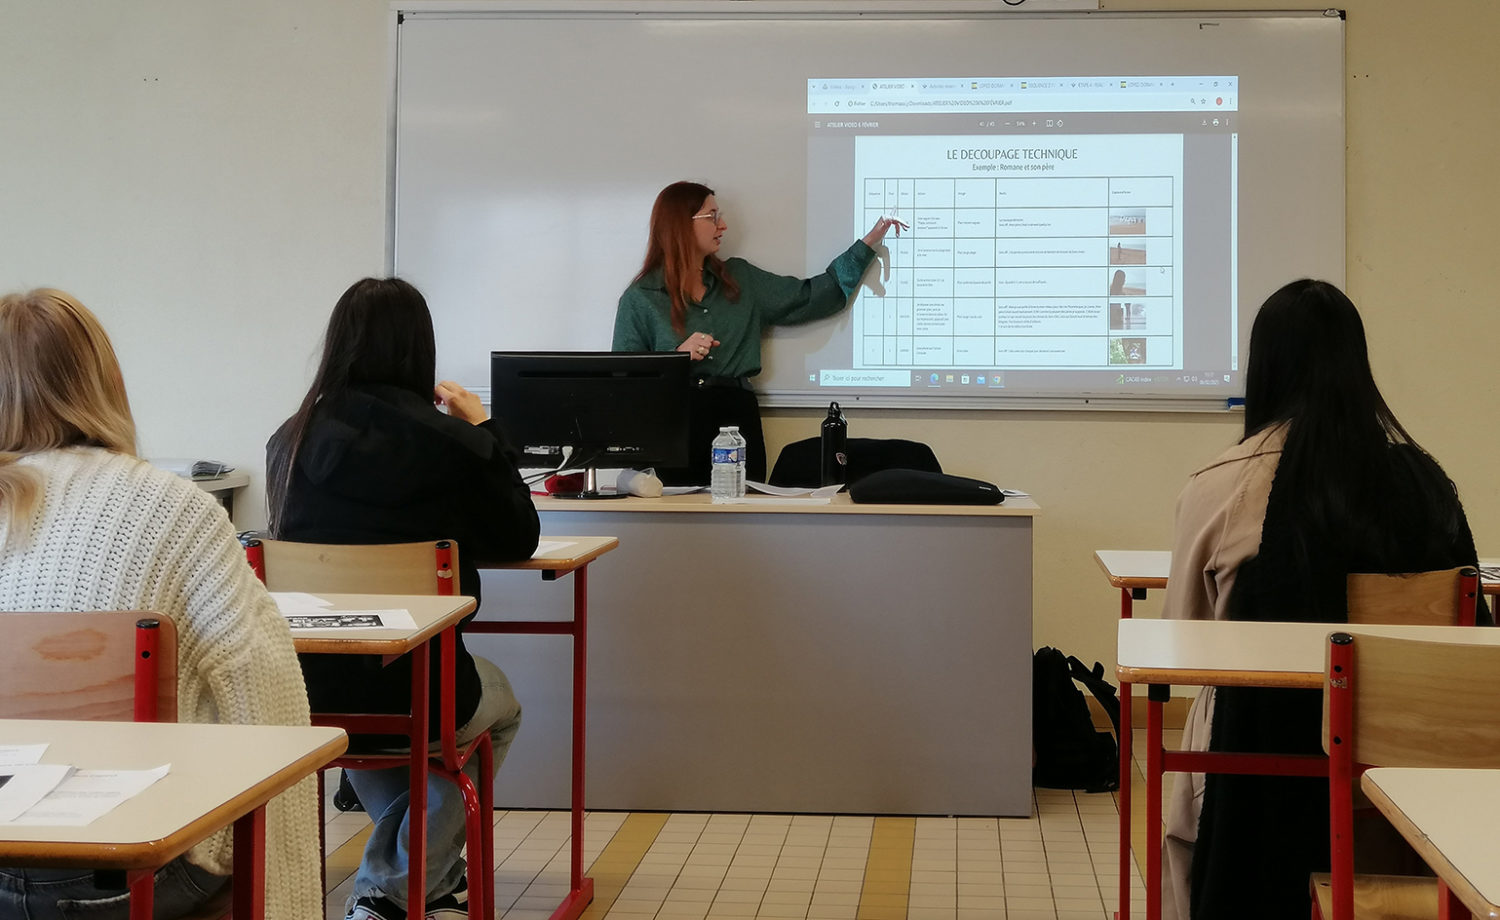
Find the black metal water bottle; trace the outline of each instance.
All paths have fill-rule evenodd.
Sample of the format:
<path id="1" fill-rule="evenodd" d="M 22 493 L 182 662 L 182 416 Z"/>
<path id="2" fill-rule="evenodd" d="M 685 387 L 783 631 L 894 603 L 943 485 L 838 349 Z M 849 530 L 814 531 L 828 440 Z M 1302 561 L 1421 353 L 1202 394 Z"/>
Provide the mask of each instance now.
<path id="1" fill-rule="evenodd" d="M 847 424 L 837 402 L 830 402 L 828 414 L 821 426 L 821 469 L 820 482 L 822 486 L 845 483 L 847 463 Z"/>

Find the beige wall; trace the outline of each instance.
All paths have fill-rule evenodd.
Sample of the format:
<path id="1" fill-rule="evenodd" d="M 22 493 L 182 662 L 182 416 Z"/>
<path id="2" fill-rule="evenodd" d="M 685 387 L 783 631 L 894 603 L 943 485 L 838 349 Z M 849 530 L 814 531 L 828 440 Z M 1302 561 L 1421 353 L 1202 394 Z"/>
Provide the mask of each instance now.
<path id="1" fill-rule="evenodd" d="M 388 41 L 386 0 L 131 0 L 8 0 L 0 44 L 0 126 L 7 144 L 0 179 L 0 290 L 47 284 L 70 288 L 96 309 L 117 341 L 147 454 L 218 456 L 260 475 L 264 440 L 305 389 L 318 333 L 336 296 L 350 280 L 383 266 Z M 1366 316 L 1377 373 L 1396 412 L 1446 466 L 1462 491 L 1481 550 L 1500 555 L 1500 496 L 1485 459 L 1496 452 L 1497 433 L 1483 410 L 1492 393 L 1485 361 L 1500 339 L 1494 310 L 1500 197 L 1492 171 L 1500 132 L 1492 86 L 1500 5 L 1489 0 L 1350 0 L 1348 27 L 1348 270 L 1350 292 Z M 1115 601 L 1091 559 L 1094 548 L 1168 547 L 1174 497 L 1187 474 L 1237 436 L 1237 417 L 1064 412 L 865 412 L 851 418 L 852 435 L 916 438 L 931 443 L 949 470 L 1032 491 L 1045 510 L 1036 525 L 1034 641 L 1113 664 Z M 772 412 L 767 425 L 772 448 L 817 432 L 818 412 Z M 1201 0 L 1104 0 L 1107 9 L 1252 9 L 1256 4 Z M 254 524 L 259 485 L 245 501 Z M 1318 8 L 1280 0 L 1259 6 Z"/>
<path id="2" fill-rule="evenodd" d="M 1489 460 L 1500 446 L 1500 429 L 1486 423 L 1500 365 L 1500 222 L 1500 185 L 1495 172 L 1500 159 L 1500 107 L 1493 98 L 1494 35 L 1500 32 L 1500 4 L 1484 0 L 1350 0 L 1347 23 L 1347 286 L 1365 319 L 1377 379 L 1393 409 L 1415 437 L 1441 461 L 1460 489 L 1481 554 L 1500 555 L 1500 489 Z M 1112 668 L 1118 595 L 1107 587 L 1091 556 L 1096 548 L 1170 548 L 1175 497 L 1188 474 L 1239 436 L 1240 417 L 1063 412 L 922 413 L 865 411 L 850 417 L 850 436 L 905 437 L 929 442 L 947 469 L 1030 491 L 1045 510 L 1036 522 L 1034 643 L 1055 646 Z M 1322 8 L 1326 4 L 1139 0 L 1103 0 L 1108 10 Z M 782 410 L 766 421 L 769 448 L 816 433 L 820 412 Z M 1155 615 L 1160 596 L 1136 608 Z"/>

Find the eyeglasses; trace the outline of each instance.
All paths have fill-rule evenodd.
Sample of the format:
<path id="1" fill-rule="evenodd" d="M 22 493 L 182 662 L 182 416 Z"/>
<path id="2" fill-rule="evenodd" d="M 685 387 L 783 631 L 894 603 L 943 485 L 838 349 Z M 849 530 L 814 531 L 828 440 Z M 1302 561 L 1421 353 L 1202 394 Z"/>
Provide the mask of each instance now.
<path id="1" fill-rule="evenodd" d="M 716 208 L 706 213 L 693 215 L 691 219 L 695 220 L 702 219 L 710 219 L 716 226 L 724 222 L 725 211 Z"/>

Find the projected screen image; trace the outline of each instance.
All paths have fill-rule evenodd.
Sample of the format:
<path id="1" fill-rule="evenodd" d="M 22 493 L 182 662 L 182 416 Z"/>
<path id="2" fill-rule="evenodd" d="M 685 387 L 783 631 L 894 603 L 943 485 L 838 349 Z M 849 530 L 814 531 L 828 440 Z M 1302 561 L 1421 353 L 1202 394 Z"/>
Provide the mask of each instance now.
<path id="1" fill-rule="evenodd" d="M 910 228 L 887 241 L 838 332 L 805 356 L 806 381 L 819 390 L 935 390 L 955 397 L 1011 388 L 1033 393 L 1095 393 L 1147 389 L 1237 392 L 1240 373 L 1236 262 L 1238 76 L 817 78 L 807 80 L 808 261 L 815 271 L 844 240 L 861 235 L 881 216 L 896 217 Z M 844 211 L 844 222 L 826 217 L 831 209 Z"/>

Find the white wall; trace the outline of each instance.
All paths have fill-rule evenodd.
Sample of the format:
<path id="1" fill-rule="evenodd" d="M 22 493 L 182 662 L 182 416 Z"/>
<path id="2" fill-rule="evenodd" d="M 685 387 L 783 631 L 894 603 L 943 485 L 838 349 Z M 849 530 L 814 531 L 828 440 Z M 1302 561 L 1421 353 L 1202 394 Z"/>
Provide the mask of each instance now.
<path id="1" fill-rule="evenodd" d="M 119 351 L 145 455 L 213 457 L 253 472 L 256 484 L 247 504 L 258 521 L 264 439 L 294 408 L 307 384 L 319 333 L 338 294 L 356 277 L 381 271 L 384 259 L 387 32 L 384 4 L 365 0 L 257 0 L 253 2 L 24 0 L 7 4 L 0 39 L 0 131 L 4 152 L 0 183 L 0 290 L 56 285 L 73 293 L 100 316 Z"/>
<path id="2" fill-rule="evenodd" d="M 335 299 L 349 282 L 383 267 L 388 5 L 382 0 L 6 0 L 0 40 L 0 290 L 50 284 L 70 290 L 101 315 L 120 351 L 146 454 L 221 457 L 256 474 L 251 521 L 259 520 L 262 444 L 305 389 L 318 334 Z M 1366 317 L 1377 375 L 1398 415 L 1459 483 L 1482 552 L 1500 555 L 1500 487 L 1490 468 L 1500 439 L 1485 410 L 1494 393 L 1490 359 L 1500 338 L 1493 215 L 1500 212 L 1500 189 L 1492 170 L 1500 135 L 1489 93 L 1500 4 L 1470 0 L 1348 0 L 1348 275 L 1350 292 Z M 1237 418 L 1067 413 L 867 413 L 851 417 L 851 435 L 925 439 L 950 470 L 1032 490 L 1045 509 L 1036 526 L 1036 641 L 1112 663 L 1116 598 L 1090 558 L 1093 548 L 1167 547 L 1174 497 L 1187 474 L 1237 436 Z M 768 417 L 770 448 L 817 432 L 817 413 L 785 410 Z M 1108 9 L 1255 7 L 1245 0 L 1105 0 Z M 1324 3 L 1282 1 L 1276 7 L 1319 8 Z"/>

